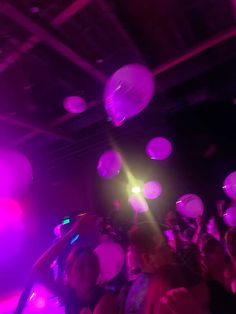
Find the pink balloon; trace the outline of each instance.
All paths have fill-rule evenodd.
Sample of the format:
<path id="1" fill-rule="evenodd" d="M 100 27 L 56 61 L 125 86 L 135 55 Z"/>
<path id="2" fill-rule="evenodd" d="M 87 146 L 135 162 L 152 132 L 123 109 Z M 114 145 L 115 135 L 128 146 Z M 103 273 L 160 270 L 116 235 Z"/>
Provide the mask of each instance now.
<path id="1" fill-rule="evenodd" d="M 195 218 L 202 215 L 203 214 L 204 206 L 202 200 L 197 195 L 193 194 L 187 194 L 182 196 L 181 196 L 177 202 L 176 203 L 176 208 L 179 213 L 183 216 L 190 218 Z"/>
<path id="2" fill-rule="evenodd" d="M 154 199 L 158 198 L 161 194 L 162 190 L 162 188 L 159 182 L 153 181 L 149 181 L 144 184 L 144 186 L 143 190 L 145 198 L 150 199 Z"/>
<path id="3" fill-rule="evenodd" d="M 226 195 L 230 198 L 234 200 L 236 200 L 236 171 L 234 172 L 233 172 L 229 175 L 226 178 L 224 182 L 223 189 Z"/>
<path id="4" fill-rule="evenodd" d="M 149 209 L 148 205 L 146 201 L 141 195 L 135 194 L 134 196 L 134 194 L 130 196 L 128 201 L 132 207 L 132 209 L 136 212 L 140 213 L 145 212 L 147 212 Z"/>
<path id="5" fill-rule="evenodd" d="M 113 150 L 109 150 L 109 151 L 104 152 L 101 156 L 98 162 L 97 168 L 99 175 L 105 178 L 109 178 L 108 179 L 118 175 L 121 169 L 122 165 L 122 159 L 121 155 L 117 152 Z"/>
<path id="6" fill-rule="evenodd" d="M 227 225 L 231 227 L 235 227 L 236 225 L 236 207 L 231 207 L 229 208 L 228 208 L 224 215 L 224 220 Z"/>
<path id="7" fill-rule="evenodd" d="M 148 105 L 152 98 L 154 93 L 154 81 L 153 76 L 149 69 L 142 65 L 138 64 L 130 64 L 125 66 L 124 66 L 114 73 L 108 81 L 106 85 L 104 97 L 105 107 L 109 117 L 111 118 L 112 122 L 115 126 L 119 126 L 123 124 L 126 120 L 131 118 L 135 116 L 139 113 Z"/>
<path id="8" fill-rule="evenodd" d="M 170 155 L 172 151 L 172 146 L 170 142 L 166 139 L 161 137 L 156 137 L 158 138 L 154 138 L 149 141 L 146 148 L 146 152 L 151 159 L 158 160 L 163 160 L 167 159 Z"/>
<path id="9" fill-rule="evenodd" d="M 64 107 L 68 112 L 78 114 L 84 112 L 87 108 L 85 100 L 81 97 L 77 96 L 69 96 L 64 99 Z"/>

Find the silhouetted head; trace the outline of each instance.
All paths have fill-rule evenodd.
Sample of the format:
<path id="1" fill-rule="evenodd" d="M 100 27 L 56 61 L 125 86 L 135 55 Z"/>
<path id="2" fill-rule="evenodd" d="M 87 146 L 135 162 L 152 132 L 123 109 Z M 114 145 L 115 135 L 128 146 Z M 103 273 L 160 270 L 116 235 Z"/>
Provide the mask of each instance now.
<path id="1" fill-rule="evenodd" d="M 67 267 L 66 267 L 68 282 L 69 287 L 73 288 L 78 296 L 83 299 L 88 299 L 93 291 L 97 283 L 99 275 L 99 263 L 98 259 L 96 255 L 93 251 L 89 250 L 82 250 L 76 247 L 75 246 L 70 253 L 67 260 Z"/>
<path id="2" fill-rule="evenodd" d="M 172 258 L 170 249 L 167 244 L 166 240 L 157 223 L 144 222 L 138 225 L 134 226 L 131 230 L 129 234 L 130 239 L 130 243 L 136 255 L 139 262 L 140 267 L 142 271 L 150 273 L 154 273 L 161 265 L 168 264 Z"/>

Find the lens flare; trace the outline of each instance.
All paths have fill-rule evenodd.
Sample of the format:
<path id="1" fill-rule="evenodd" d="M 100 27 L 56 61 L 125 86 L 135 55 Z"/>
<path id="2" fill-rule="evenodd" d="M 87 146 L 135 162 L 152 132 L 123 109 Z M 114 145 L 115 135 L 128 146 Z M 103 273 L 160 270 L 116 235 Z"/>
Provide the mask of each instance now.
<path id="1" fill-rule="evenodd" d="M 134 186 L 133 188 L 132 186 L 131 192 L 137 194 L 141 193 L 141 188 L 138 186 Z"/>

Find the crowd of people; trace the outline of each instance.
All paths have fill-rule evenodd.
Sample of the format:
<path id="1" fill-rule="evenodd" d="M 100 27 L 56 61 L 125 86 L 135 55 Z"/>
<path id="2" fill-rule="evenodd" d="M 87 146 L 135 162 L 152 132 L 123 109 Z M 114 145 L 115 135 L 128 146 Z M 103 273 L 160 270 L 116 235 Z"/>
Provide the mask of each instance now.
<path id="1" fill-rule="evenodd" d="M 223 220 L 223 203 L 219 202 L 217 215 L 204 224 L 201 216 L 190 220 L 180 216 L 175 210 L 167 213 L 164 224 L 160 224 L 148 215 L 142 222 L 136 222 L 130 229 L 128 237 L 129 241 L 125 244 L 126 258 L 126 264 L 123 272 L 118 275 L 119 280 L 113 282 L 113 289 L 109 289 L 112 283 L 98 284 L 99 272 L 99 261 L 95 251 L 80 244 L 73 245 L 65 260 L 63 275 L 55 279 L 49 268 L 62 251 L 66 251 L 72 237 L 79 233 L 81 238 L 92 230 L 92 226 L 95 222 L 95 217 L 87 214 L 80 216 L 72 227 L 51 247 L 44 253 L 34 265 L 32 273 L 34 280 L 39 280 L 49 287 L 64 306 L 66 314 L 169 314 L 203 314 L 207 313 L 220 314 L 236 313 L 236 227 L 227 228 Z M 112 241 L 110 237 L 102 237 L 103 241 Z"/>

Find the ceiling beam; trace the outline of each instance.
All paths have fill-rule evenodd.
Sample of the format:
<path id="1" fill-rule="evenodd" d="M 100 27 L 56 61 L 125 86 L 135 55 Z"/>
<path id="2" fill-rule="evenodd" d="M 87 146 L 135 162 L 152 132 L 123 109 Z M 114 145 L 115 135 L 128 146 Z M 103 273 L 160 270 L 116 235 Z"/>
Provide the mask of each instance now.
<path id="1" fill-rule="evenodd" d="M 42 41 L 46 42 L 48 45 L 59 53 L 64 57 L 91 76 L 97 80 L 103 83 L 106 81 L 106 77 L 102 72 L 98 70 L 92 65 L 85 60 L 76 52 L 66 45 L 60 40 L 53 35 L 47 30 L 40 25 L 35 22 L 30 18 L 25 15 L 9 3 L 4 2 L 0 4 L 0 12 L 15 22 L 23 28 L 30 32 Z M 54 19 L 54 26 L 59 26 L 59 22 L 65 22 L 66 18 L 70 17 L 81 7 L 78 5 L 74 5 L 71 9 L 66 11 L 66 13 L 62 14 L 58 17 Z M 13 61 L 17 56 L 13 54 Z M 11 60 L 10 64 L 13 63 Z M 35 39 L 37 44 L 36 38 Z"/>
<path id="2" fill-rule="evenodd" d="M 36 45 L 41 42 L 41 39 L 35 35 L 31 35 L 28 39 L 19 45 L 15 51 L 7 56 L 0 64 L 0 72 L 4 71 L 12 64 L 16 62 L 20 59 L 22 55 L 28 52 Z M 51 20 L 50 24 L 54 27 L 58 27 L 60 26 L 76 14 L 92 0 L 76 0 Z M 22 144 L 43 132 L 54 136 L 58 138 L 58 137 L 64 140 L 71 142 L 71 139 L 55 132 L 51 133 L 52 131 L 45 130 L 44 128 L 36 128 L 32 126 L 27 124 L 27 127 L 25 124 L 11 119 L 10 124 L 14 124 L 14 125 L 26 127 L 33 130 L 28 133 L 12 143 L 10 145 L 15 146 Z M 49 128 L 52 128 L 72 119 L 76 115 L 72 114 L 65 114 L 65 115 L 55 120 L 49 124 Z M 9 118 L 2 116 L 0 120 L 5 121 L 9 123 Z"/>
<path id="3" fill-rule="evenodd" d="M 11 145 L 13 146 L 17 146 L 24 143 L 25 142 L 32 139 L 33 138 L 41 133 L 41 129 L 33 129 L 32 131 L 19 138 L 18 140 L 12 142 Z M 48 127 L 51 129 L 52 129 L 57 126 L 61 125 L 61 124 L 71 120 L 71 119 L 75 118 L 75 114 L 69 113 L 66 114 L 56 119 L 51 123 L 50 123 Z"/>
<path id="4" fill-rule="evenodd" d="M 109 19 L 113 28 L 117 30 L 123 39 L 131 49 L 133 55 L 133 59 L 137 61 L 134 62 L 146 63 L 144 57 L 142 53 L 136 44 L 134 40 L 127 31 L 117 15 L 115 13 L 113 8 L 110 3 L 106 0 L 98 0 L 96 1 L 102 11 L 102 14 L 105 13 Z"/>
<path id="5" fill-rule="evenodd" d="M 233 27 L 221 33 L 220 33 L 215 36 L 204 41 L 198 45 L 187 51 L 187 52 L 180 56 L 172 59 L 156 67 L 152 72 L 154 76 L 156 76 L 173 68 L 180 64 L 189 60 L 201 54 L 207 50 L 216 46 L 234 37 L 236 37 L 236 27 Z"/>
<path id="6" fill-rule="evenodd" d="M 92 1 L 90 0 L 76 0 L 72 3 L 60 13 L 55 17 L 54 17 L 50 23 L 52 25 L 55 27 L 57 27 L 61 25 L 67 21 L 81 10 L 90 2 Z"/>
<path id="7" fill-rule="evenodd" d="M 57 138 L 70 143 L 75 143 L 76 141 L 76 140 L 68 136 L 57 132 L 52 129 L 44 127 L 34 125 L 27 122 L 21 121 L 17 119 L 15 119 L 6 115 L 4 115 L 0 114 L 0 121 L 4 122 L 11 125 L 22 128 L 32 130 L 38 134 L 46 134 L 53 137 Z"/>
<path id="8" fill-rule="evenodd" d="M 31 36 L 17 47 L 15 51 L 6 56 L 0 64 L 0 73 L 4 71 L 11 65 L 16 62 L 20 59 L 22 55 L 28 52 L 36 45 L 42 41 L 37 37 L 38 36 L 32 35 Z M 61 12 L 51 20 L 50 24 L 54 27 L 58 27 L 60 26 L 72 17 L 91 1 L 92 0 L 75 0 L 74 2 L 69 5 L 66 9 Z"/>
<path id="9" fill-rule="evenodd" d="M 158 75 L 163 72 L 165 72 L 180 64 L 193 58 L 207 50 L 211 48 L 236 36 L 236 27 L 234 27 L 219 34 L 214 37 L 207 40 L 203 42 L 197 46 L 191 49 L 184 54 L 165 63 L 157 67 L 152 71 L 154 76 Z M 28 21 L 29 24 L 33 23 L 34 28 L 30 30 L 37 34 L 31 36 L 25 43 L 20 46 L 20 51 L 24 52 L 30 49 L 42 39 L 46 41 L 53 46 L 53 48 L 57 50 L 59 42 L 60 52 L 62 55 L 64 50 L 63 43 L 61 43 L 56 39 L 56 43 L 54 37 L 35 23 L 26 17 L 20 12 L 15 9 L 14 7 L 7 5 L 7 11 L 5 5 L 5 12 L 7 16 L 13 19 L 16 15 L 19 24 L 25 28 L 29 28 Z M 77 0 L 51 21 L 51 25 L 55 27 L 59 26 L 67 20 L 77 12 L 85 5 L 90 1 L 88 0 L 83 0 L 79 1 Z M 17 141 L 14 143 L 18 145 L 40 133 L 39 130 L 34 130 Z M 98 79 L 103 82 L 105 78 L 103 74 L 102 75 L 98 74 Z M 91 64 L 88 69 L 85 65 L 85 71 L 91 73 Z M 49 126 L 51 127 L 59 125 L 60 123 L 57 124 L 57 121 L 55 121 Z M 12 63 L 16 54 L 12 57 L 8 60 Z M 69 47 L 69 59 L 71 56 L 70 51 L 71 49 Z M 0 63 L 0 72 L 2 68 Z M 72 60 L 74 56 L 72 52 Z M 104 5 L 103 1 L 100 2 Z M 68 52 L 67 48 L 66 50 L 67 54 Z M 95 74 L 97 71 L 95 68 Z M 84 66 L 84 63 L 81 65 Z M 108 8 L 104 7 L 106 9 Z M 79 64 L 75 63 L 77 65 Z"/>

